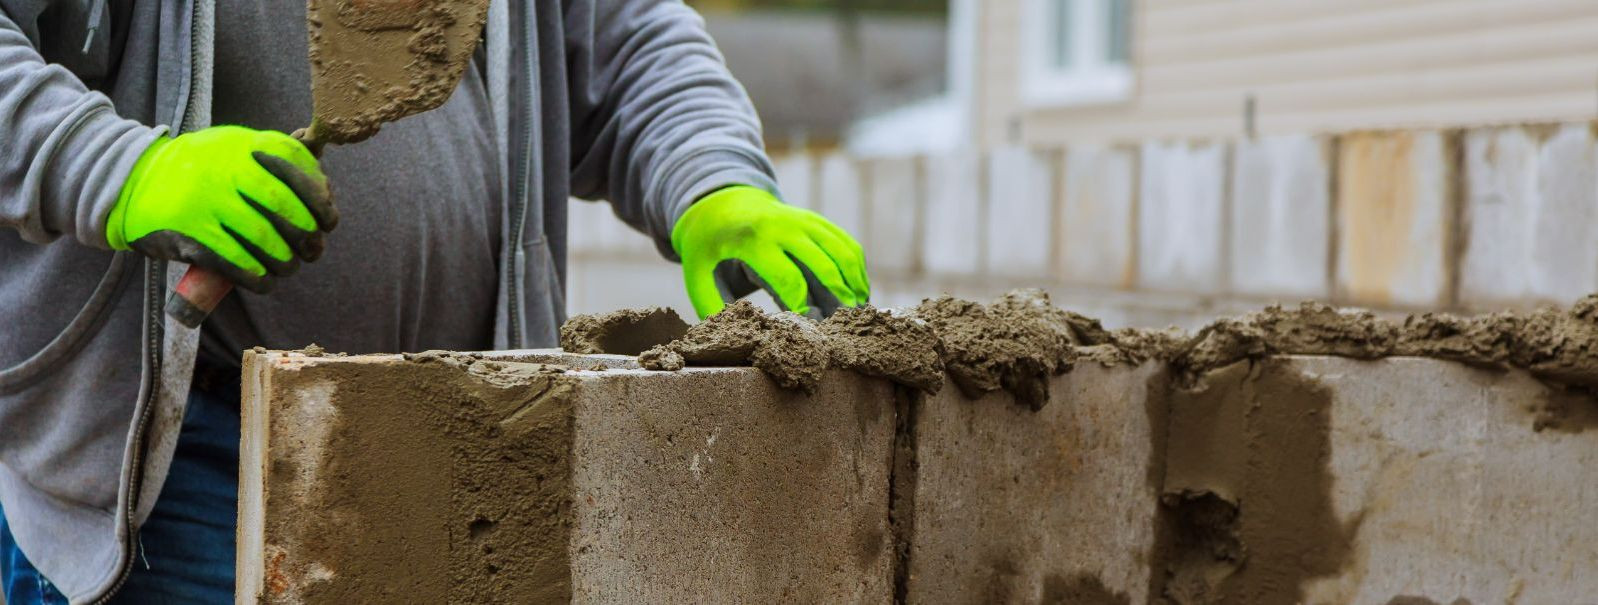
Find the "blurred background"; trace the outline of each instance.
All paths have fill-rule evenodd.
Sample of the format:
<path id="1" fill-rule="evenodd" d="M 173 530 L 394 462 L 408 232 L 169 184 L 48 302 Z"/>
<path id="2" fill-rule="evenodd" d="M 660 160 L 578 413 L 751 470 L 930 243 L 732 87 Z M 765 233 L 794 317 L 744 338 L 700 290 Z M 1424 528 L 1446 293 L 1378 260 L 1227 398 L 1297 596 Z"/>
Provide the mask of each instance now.
<path id="1" fill-rule="evenodd" d="M 726 57 L 730 69 L 737 75 L 761 113 L 770 146 L 786 150 L 809 147 L 827 149 L 840 145 L 849 127 L 865 117 L 894 110 L 941 94 L 947 85 L 948 0 L 702 0 L 688 2 L 706 16 L 707 26 Z"/>
<path id="2" fill-rule="evenodd" d="M 698 0 L 695 5 L 762 114 L 785 201 L 821 211 L 855 235 L 867 249 L 877 305 L 904 305 L 941 292 L 985 300 L 1014 287 L 1042 287 L 1061 304 L 1121 325 L 1192 325 L 1271 302 L 1316 299 L 1392 312 L 1439 309 L 1469 311 L 1568 302 L 1598 289 L 1598 155 L 1592 123 L 1598 104 L 1598 1 L 1567 0 Z M 572 314 L 659 303 L 691 315 L 677 266 L 660 259 L 649 242 L 616 220 L 605 205 L 574 201 L 568 304 Z"/>

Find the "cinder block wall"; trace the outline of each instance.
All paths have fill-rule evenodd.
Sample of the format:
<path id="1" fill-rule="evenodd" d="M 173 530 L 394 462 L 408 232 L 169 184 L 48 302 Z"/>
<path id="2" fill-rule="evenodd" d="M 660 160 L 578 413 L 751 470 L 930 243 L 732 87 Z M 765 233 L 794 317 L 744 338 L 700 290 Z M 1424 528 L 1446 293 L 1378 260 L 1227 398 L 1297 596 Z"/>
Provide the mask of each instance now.
<path id="1" fill-rule="evenodd" d="M 1233 140 L 1155 140 L 1136 145 L 998 149 L 990 153 L 882 159 L 856 159 L 837 152 L 776 154 L 777 172 L 787 201 L 825 213 L 862 241 L 872 269 L 875 302 L 898 306 L 941 292 L 983 299 L 1019 286 L 1044 286 L 1061 305 L 1099 316 L 1111 325 L 1180 325 L 1190 328 L 1219 315 L 1257 307 L 1264 302 L 1313 299 L 1380 310 L 1477 310 L 1569 302 L 1598 288 L 1598 145 L 1593 124 L 1584 122 L 1437 130 L 1370 131 Z M 617 221 L 603 204 L 573 202 L 571 311 L 589 312 L 647 303 L 687 307 L 677 267 L 660 259 L 649 242 Z"/>
<path id="2" fill-rule="evenodd" d="M 674 373 L 633 370 L 631 358 L 520 350 L 455 361 L 423 356 L 307 357 L 298 353 L 246 354 L 240 565 L 242 603 L 438 602 L 963 603 L 1233 603 L 1587 603 L 1598 590 L 1598 526 L 1589 521 L 1598 504 L 1598 407 L 1590 396 L 1541 382 L 1522 370 L 1481 369 L 1435 359 L 1286 356 L 1228 365 L 1190 383 L 1159 364 L 1107 367 L 1087 362 L 1050 381 L 1051 402 L 1035 412 L 1001 391 L 971 400 L 951 383 L 935 395 L 912 394 L 881 380 L 833 370 L 815 395 L 786 392 L 753 368 L 694 368 Z M 576 370 L 558 373 L 528 362 L 558 362 Z"/>

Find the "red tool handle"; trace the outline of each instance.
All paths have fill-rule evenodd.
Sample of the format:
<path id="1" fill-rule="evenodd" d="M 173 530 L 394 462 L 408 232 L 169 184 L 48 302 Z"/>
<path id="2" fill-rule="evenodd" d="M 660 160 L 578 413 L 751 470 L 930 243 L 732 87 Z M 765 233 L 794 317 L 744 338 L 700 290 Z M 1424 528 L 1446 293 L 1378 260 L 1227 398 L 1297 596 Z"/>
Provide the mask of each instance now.
<path id="1" fill-rule="evenodd" d="M 189 328 L 197 328 L 233 288 L 233 284 L 221 275 L 198 266 L 191 266 L 182 277 L 167 300 L 164 309 L 166 314 Z M 319 159 L 325 143 L 311 133 L 316 128 L 313 120 L 313 127 L 296 130 L 291 136 L 302 143 Z"/>
<path id="2" fill-rule="evenodd" d="M 166 314 L 189 328 L 197 328 L 232 289 L 234 285 L 221 275 L 197 266 L 191 266 L 179 281 L 169 297 L 165 306 Z"/>

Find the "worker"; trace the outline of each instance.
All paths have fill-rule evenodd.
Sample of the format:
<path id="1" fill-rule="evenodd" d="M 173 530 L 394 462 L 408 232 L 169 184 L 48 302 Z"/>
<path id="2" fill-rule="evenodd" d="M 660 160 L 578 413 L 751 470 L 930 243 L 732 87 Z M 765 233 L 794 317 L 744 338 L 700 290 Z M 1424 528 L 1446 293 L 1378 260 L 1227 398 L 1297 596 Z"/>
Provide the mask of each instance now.
<path id="1" fill-rule="evenodd" d="M 233 599 L 241 351 L 254 347 L 297 348 L 313 343 L 348 352 L 554 347 L 563 316 L 567 204 L 571 197 L 608 200 L 619 219 L 653 238 L 664 257 L 681 262 L 689 298 L 702 318 L 759 284 L 783 307 L 799 313 L 864 303 L 870 294 L 861 247 L 821 215 L 781 203 L 754 111 L 693 10 L 676 0 L 495 1 L 480 49 L 453 95 L 440 108 L 389 124 L 366 143 L 330 147 L 320 161 L 285 133 L 307 123 L 312 111 L 304 2 L 184 0 L 0 0 L 0 424 L 0 576 L 7 605 L 47 603 L 222 603 Z M 182 328 L 161 314 L 164 299 L 183 262 L 209 268 L 246 290 L 227 297 L 201 329 L 194 368 L 163 366 Z M 155 403 L 179 390 L 182 384 L 175 413 Z"/>

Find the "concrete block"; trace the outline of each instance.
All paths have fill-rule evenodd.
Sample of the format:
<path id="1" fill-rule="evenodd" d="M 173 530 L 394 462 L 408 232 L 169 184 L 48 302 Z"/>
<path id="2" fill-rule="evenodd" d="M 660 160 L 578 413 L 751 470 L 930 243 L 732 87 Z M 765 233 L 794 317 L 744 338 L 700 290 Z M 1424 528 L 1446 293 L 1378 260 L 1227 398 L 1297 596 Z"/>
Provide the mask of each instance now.
<path id="1" fill-rule="evenodd" d="M 858 240 L 864 232 L 864 210 L 862 206 L 863 194 L 860 171 L 856 161 L 844 153 L 831 153 L 820 159 L 818 191 L 818 211 Z"/>
<path id="2" fill-rule="evenodd" d="M 537 351 L 493 354 L 500 361 L 465 364 L 460 357 L 404 361 L 399 356 L 309 357 L 295 353 L 246 354 L 239 573 L 242 603 L 455 602 L 891 602 L 893 591 L 893 540 L 887 523 L 894 417 L 892 386 L 885 382 L 841 373 L 828 377 L 813 398 L 786 392 L 754 369 L 700 369 L 667 374 L 630 369 L 631 358 L 599 356 L 611 369 L 555 373 L 533 361 L 596 368 L 595 360 Z"/>
<path id="3" fill-rule="evenodd" d="M 1131 149 L 1083 146 L 1067 149 L 1062 158 L 1062 192 L 1055 229 L 1057 235 L 1055 261 L 1059 277 L 1068 283 L 1121 288 L 1132 287 L 1136 274 L 1135 256 L 1136 212 L 1136 157 Z"/>
<path id="4" fill-rule="evenodd" d="M 1598 404 L 1590 397 L 1552 388 L 1519 371 L 1488 371 L 1437 360 L 1406 358 L 1366 361 L 1324 357 L 1292 357 L 1231 366 L 1212 374 L 1201 389 L 1176 389 L 1171 401 L 1165 486 L 1166 511 L 1175 530 L 1164 589 L 1184 602 L 1286 603 L 1502 602 L 1551 603 L 1582 602 L 1598 590 L 1598 579 L 1586 572 L 1598 559 L 1598 529 L 1572 518 L 1572 511 L 1598 510 L 1598 448 L 1583 430 L 1598 427 Z"/>
<path id="5" fill-rule="evenodd" d="M 928 157 L 926 174 L 927 210 L 922 238 L 922 258 L 928 273 L 939 275 L 969 275 L 977 273 L 982 267 L 984 221 L 982 181 L 983 169 L 980 157 L 972 154 L 956 154 Z"/>
<path id="6" fill-rule="evenodd" d="M 1331 144 L 1325 137 L 1286 136 L 1236 143 L 1232 170 L 1231 237 L 1231 282 L 1233 291 L 1243 294 L 1291 299 L 1325 299 L 1330 293 L 1331 183 Z"/>
<path id="7" fill-rule="evenodd" d="M 1437 131 L 1361 132 L 1340 138 L 1336 204 L 1337 236 L 1336 286 L 1338 297 L 1363 305 L 1433 308 L 1450 304 L 1450 266 L 1456 216 L 1451 202 L 1456 179 L 1452 136 Z"/>
<path id="8" fill-rule="evenodd" d="M 816 179 L 816 163 L 812 155 L 803 150 L 772 155 L 773 166 L 781 197 L 786 203 L 803 208 L 813 209 L 817 208 Z"/>
<path id="9" fill-rule="evenodd" d="M 915 477 L 907 603 L 971 603 L 1152 602 L 1158 502 L 1158 442 L 1163 430 L 1163 410 L 1157 406 L 1162 373 L 1156 366 L 1106 368 L 1086 363 L 1052 382 L 1052 402 L 1037 413 L 1030 411 L 1004 392 L 969 401 L 950 387 L 915 407 Z"/>
<path id="10" fill-rule="evenodd" d="M 1143 289 L 1211 293 L 1225 291 L 1225 248 L 1225 203 L 1227 148 L 1220 144 L 1150 143 L 1141 147 L 1140 172 L 1138 282 Z"/>
<path id="11" fill-rule="evenodd" d="M 866 220 L 865 235 L 861 242 L 866 251 L 868 266 L 871 271 L 898 274 L 914 273 L 920 269 L 920 245 L 919 236 L 926 195 L 921 183 L 917 160 L 912 158 L 873 160 L 866 164 L 868 198 L 865 207 Z"/>
<path id="12" fill-rule="evenodd" d="M 640 602 L 885 602 L 891 599 L 894 558 L 887 517 L 894 421 L 890 383 L 836 371 L 813 398 L 781 391 L 763 373 L 750 369 L 695 371 L 666 378 L 638 371 L 636 380 L 590 379 L 575 404 L 572 553 L 573 601 L 591 603 Z"/>
<path id="13" fill-rule="evenodd" d="M 1002 147 L 992 151 L 988 157 L 987 172 L 986 273 L 996 275 L 1044 277 L 1048 275 L 1052 248 L 1051 227 L 1054 192 L 1054 176 L 1049 154 L 1016 147 Z"/>
<path id="14" fill-rule="evenodd" d="M 1193 386 L 1182 386 L 1155 366 L 1105 368 L 1085 363 L 1053 383 L 1054 402 L 1034 415 L 1001 394 L 972 401 L 950 393 L 928 398 L 914 409 L 915 481 L 906 602 L 1062 602 L 1062 594 L 1092 602 L 1225 602 L 1229 603 L 1580 602 L 1598 591 L 1598 579 L 1585 572 L 1598 562 L 1598 531 L 1573 511 L 1598 510 L 1598 451 L 1590 431 L 1598 430 L 1598 400 L 1537 381 L 1524 372 L 1475 369 L 1452 362 L 1413 358 L 1364 361 L 1328 357 L 1293 356 L 1228 366 Z"/>
<path id="15" fill-rule="evenodd" d="M 295 352 L 245 356 L 239 550 L 240 602 L 960 602 L 1493 603 L 1579 603 L 1598 593 L 1598 529 L 1581 513 L 1598 510 L 1598 403 L 1592 395 L 1545 384 L 1525 372 L 1479 369 L 1427 358 L 1354 359 L 1293 355 L 1235 364 L 1190 383 L 1155 365 L 1105 367 L 1085 360 L 1051 382 L 1051 403 L 1034 413 L 1003 392 L 971 400 L 950 386 L 934 396 L 910 396 L 882 381 L 832 371 L 814 397 L 784 392 L 753 368 L 711 368 L 672 373 L 644 372 L 627 356 L 576 356 L 546 350 L 493 353 L 480 360 L 458 355 L 311 357 Z"/>
<path id="16" fill-rule="evenodd" d="M 1461 303 L 1481 307 L 1509 304 L 1568 303 L 1598 288 L 1598 161 L 1592 129 L 1584 123 L 1552 129 L 1517 127 L 1468 131 L 1464 141 L 1465 239 L 1460 278 Z"/>
<path id="17" fill-rule="evenodd" d="M 1598 452 L 1591 429 L 1598 428 L 1598 403 L 1589 396 L 1552 388 L 1519 371 L 1498 373 L 1435 360 L 1394 359 L 1373 363 L 1327 358 L 1295 359 L 1293 369 L 1323 385 L 1332 393 L 1330 473 L 1334 479 L 1333 506 L 1339 524 L 1353 531 L 1349 563 L 1338 576 L 1312 581 L 1305 592 L 1310 602 L 1386 602 L 1396 595 L 1413 595 L 1443 602 L 1576 603 L 1598 594 L 1598 577 L 1586 572 L 1598 563 L 1598 527 L 1572 518 L 1572 511 L 1598 511 Z"/>

